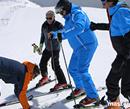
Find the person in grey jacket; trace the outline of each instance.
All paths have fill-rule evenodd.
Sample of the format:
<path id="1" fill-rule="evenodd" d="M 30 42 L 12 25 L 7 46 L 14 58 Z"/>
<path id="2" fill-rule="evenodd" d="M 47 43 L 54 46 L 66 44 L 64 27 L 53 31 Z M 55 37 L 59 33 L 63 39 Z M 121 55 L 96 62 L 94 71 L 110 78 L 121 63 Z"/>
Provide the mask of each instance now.
<path id="1" fill-rule="evenodd" d="M 55 20 L 55 15 L 53 11 L 49 10 L 46 14 L 46 20 L 43 24 L 41 30 L 41 35 L 39 50 L 42 51 L 43 44 L 45 41 L 45 49 L 43 51 L 42 56 L 40 62 L 40 68 L 42 77 L 38 84 L 40 85 L 44 85 L 49 80 L 48 77 L 47 64 L 50 58 L 51 58 L 52 69 L 53 69 L 57 78 L 58 82 L 59 83 L 55 85 L 53 89 L 52 87 L 53 90 L 58 90 L 59 88 L 63 88 L 67 87 L 67 84 L 66 79 L 62 70 L 59 63 L 59 58 L 60 46 L 59 42 L 55 39 L 48 39 L 48 33 L 52 31 L 56 31 L 62 29 L 63 27 L 63 25 L 59 22 Z"/>

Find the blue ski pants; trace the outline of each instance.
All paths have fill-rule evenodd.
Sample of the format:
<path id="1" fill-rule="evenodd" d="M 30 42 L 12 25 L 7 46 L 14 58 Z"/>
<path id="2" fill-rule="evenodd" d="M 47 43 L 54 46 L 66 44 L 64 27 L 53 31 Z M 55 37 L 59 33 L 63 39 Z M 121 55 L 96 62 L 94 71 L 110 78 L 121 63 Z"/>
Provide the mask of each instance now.
<path id="1" fill-rule="evenodd" d="M 74 81 L 76 88 L 83 89 L 84 89 L 86 93 L 89 98 L 98 98 L 99 96 L 96 89 L 90 74 L 88 70 L 89 70 L 90 63 L 92 59 L 93 56 L 98 44 L 97 43 L 93 43 L 88 45 L 85 46 L 85 45 L 81 47 L 76 51 L 74 51 L 71 57 L 71 58 L 68 70 Z"/>

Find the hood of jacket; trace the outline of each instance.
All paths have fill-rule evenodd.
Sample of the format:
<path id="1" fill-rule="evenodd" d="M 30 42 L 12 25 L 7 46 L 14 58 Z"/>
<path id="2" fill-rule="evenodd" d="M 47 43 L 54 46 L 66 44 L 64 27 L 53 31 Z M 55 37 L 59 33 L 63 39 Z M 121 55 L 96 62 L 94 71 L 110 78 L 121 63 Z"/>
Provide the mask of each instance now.
<path id="1" fill-rule="evenodd" d="M 78 5 L 72 4 L 71 11 L 70 13 L 65 16 L 64 15 L 64 19 L 67 19 L 65 20 L 69 19 L 69 18 L 71 15 L 76 13 L 77 11 L 75 10 L 81 10 L 81 9 Z"/>
<path id="2" fill-rule="evenodd" d="M 122 2 L 118 2 L 115 6 L 109 8 L 109 12 L 110 16 L 114 15 L 118 10 L 118 9 L 122 7 L 123 4 L 127 4 L 123 1 Z"/>

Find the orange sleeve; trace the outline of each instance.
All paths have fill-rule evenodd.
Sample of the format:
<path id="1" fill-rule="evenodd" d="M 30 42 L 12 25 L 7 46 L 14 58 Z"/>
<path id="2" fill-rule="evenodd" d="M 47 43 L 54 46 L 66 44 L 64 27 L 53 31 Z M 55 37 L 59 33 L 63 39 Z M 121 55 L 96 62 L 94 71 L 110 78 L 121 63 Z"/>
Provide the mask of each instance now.
<path id="1" fill-rule="evenodd" d="M 24 81 L 23 87 L 19 95 L 19 100 L 23 108 L 24 109 L 29 109 L 30 105 L 29 107 L 28 99 L 26 95 L 27 90 L 29 82 L 30 82 L 30 74 L 26 72 L 25 78 Z"/>
<path id="2" fill-rule="evenodd" d="M 32 80 L 33 69 L 34 69 L 35 64 L 32 63 L 28 61 L 26 61 L 22 63 L 26 66 L 27 70 L 25 76 L 23 87 L 19 95 L 19 100 L 23 108 L 24 109 L 29 109 L 30 107 L 28 101 L 28 99 L 26 95 L 27 90 L 29 82 Z"/>

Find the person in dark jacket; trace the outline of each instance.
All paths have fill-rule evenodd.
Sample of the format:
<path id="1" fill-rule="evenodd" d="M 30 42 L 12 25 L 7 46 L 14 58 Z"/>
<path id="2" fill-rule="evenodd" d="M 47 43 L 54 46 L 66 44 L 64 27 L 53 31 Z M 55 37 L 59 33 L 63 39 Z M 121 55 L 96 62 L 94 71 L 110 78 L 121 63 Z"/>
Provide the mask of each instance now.
<path id="1" fill-rule="evenodd" d="M 19 100 L 23 108 L 24 109 L 31 109 L 31 105 L 30 107 L 28 101 L 26 94 L 29 82 L 33 79 L 40 74 L 39 69 L 37 65 L 32 63 L 28 61 L 26 61 L 22 63 L 19 62 L 14 60 L 3 57 L 0 57 L 0 79 L 2 79 L 5 83 L 9 83 L 14 84 L 14 92 L 17 97 Z"/>
<path id="2" fill-rule="evenodd" d="M 47 64 L 50 58 L 51 58 L 52 69 L 53 69 L 57 78 L 58 82 L 58 84 L 56 84 L 52 90 L 55 89 L 53 90 L 58 90 L 60 88 L 65 88 L 67 85 L 66 79 L 62 70 L 60 66 L 59 61 L 60 46 L 59 42 L 55 39 L 54 40 L 52 39 L 48 39 L 48 32 L 55 31 L 59 30 L 63 28 L 63 25 L 59 22 L 55 20 L 55 15 L 53 11 L 49 10 L 46 14 L 46 20 L 43 24 L 41 30 L 41 36 L 39 50 L 42 51 L 43 44 L 45 41 L 45 49 L 43 51 L 40 63 L 40 68 L 42 77 L 38 84 L 40 85 L 44 85 L 49 80 L 48 77 Z"/>
<path id="3" fill-rule="evenodd" d="M 130 102 L 130 10 L 127 5 L 123 2 L 118 2 L 118 0 L 102 0 L 104 7 L 108 9 L 108 17 L 110 22 L 109 24 L 101 23 L 96 23 L 92 22 L 90 28 L 93 30 L 99 29 L 100 30 L 109 30 L 113 47 L 115 50 L 117 54 L 115 59 L 113 63 L 112 62 L 112 67 L 108 76 L 106 80 L 107 92 L 108 99 L 110 102 L 114 102 L 118 101 L 118 97 L 120 93 L 119 81 L 121 78 L 121 92 L 125 98 L 127 98 Z M 106 109 L 118 109 L 121 107 L 117 106 L 108 106 L 108 108 Z"/>

